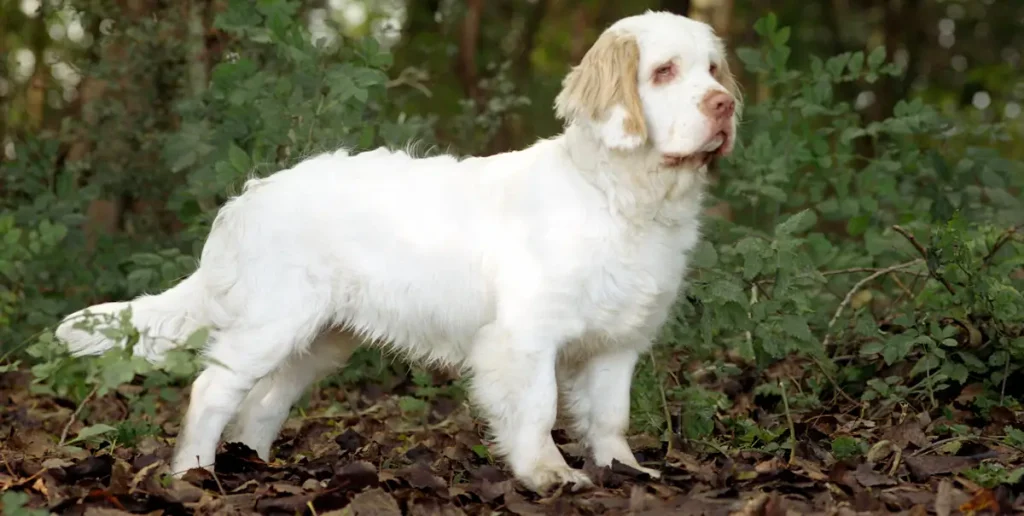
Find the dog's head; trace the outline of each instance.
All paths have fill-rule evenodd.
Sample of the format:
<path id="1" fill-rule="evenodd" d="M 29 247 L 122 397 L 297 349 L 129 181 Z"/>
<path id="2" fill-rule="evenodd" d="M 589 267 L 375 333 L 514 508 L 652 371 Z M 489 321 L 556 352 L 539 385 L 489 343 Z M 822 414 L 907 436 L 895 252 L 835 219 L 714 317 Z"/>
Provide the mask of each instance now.
<path id="1" fill-rule="evenodd" d="M 728 154 L 733 148 L 742 102 L 737 84 L 729 69 L 724 45 L 709 25 L 678 15 L 662 12 L 649 12 L 620 20 L 605 30 L 576 67 L 564 79 L 562 89 L 555 101 L 556 114 L 568 123 L 585 126 L 608 148 L 629 152 L 653 152 L 659 154 L 664 166 L 693 168 L 705 164 L 715 156 Z"/>

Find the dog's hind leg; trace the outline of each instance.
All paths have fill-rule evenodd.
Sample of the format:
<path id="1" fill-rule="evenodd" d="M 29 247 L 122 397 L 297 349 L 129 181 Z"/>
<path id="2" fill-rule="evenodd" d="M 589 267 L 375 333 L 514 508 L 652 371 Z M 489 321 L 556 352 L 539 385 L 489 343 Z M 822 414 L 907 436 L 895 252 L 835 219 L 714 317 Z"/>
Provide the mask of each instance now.
<path id="1" fill-rule="evenodd" d="M 343 366 L 360 343 L 356 336 L 348 332 L 337 330 L 327 330 L 318 336 L 310 346 L 308 351 L 290 357 L 281 368 L 260 380 L 246 397 L 234 423 L 229 429 L 226 441 L 244 443 L 256 452 L 263 460 L 269 460 L 271 448 L 290 412 L 291 408 L 311 385 Z"/>
<path id="2" fill-rule="evenodd" d="M 300 275 L 279 274 L 260 285 L 260 291 L 274 294 L 255 294 L 248 297 L 241 317 L 217 332 L 206 353 L 212 361 L 193 383 L 189 405 L 182 425 L 171 466 L 173 474 L 182 475 L 189 469 L 198 467 L 212 468 L 218 443 L 226 426 L 236 415 L 246 397 L 256 384 L 265 377 L 280 370 L 292 357 L 302 357 L 327 321 L 328 304 L 313 285 Z"/>

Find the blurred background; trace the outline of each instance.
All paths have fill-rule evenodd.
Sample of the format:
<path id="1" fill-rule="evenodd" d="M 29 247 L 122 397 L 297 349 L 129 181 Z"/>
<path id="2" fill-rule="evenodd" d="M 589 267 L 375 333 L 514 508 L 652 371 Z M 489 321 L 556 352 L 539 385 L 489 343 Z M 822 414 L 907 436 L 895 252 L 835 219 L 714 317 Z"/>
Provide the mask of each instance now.
<path id="1" fill-rule="evenodd" d="M 0 362 L 27 355 L 35 376 L 52 391 L 81 399 L 94 383 L 129 381 L 143 367 L 137 363 L 119 373 L 60 360 L 47 329 L 62 316 L 87 304 L 162 290 L 191 271 L 216 208 L 252 174 L 266 175 L 312 154 L 346 145 L 359 150 L 384 145 L 430 153 L 488 154 L 521 147 L 560 131 L 551 104 L 563 77 L 605 27 L 624 16 L 660 8 L 708 22 L 725 40 L 747 103 L 737 152 L 717 164 L 706 240 L 694 258 L 693 283 L 666 332 L 660 371 L 647 370 L 637 393 L 643 429 L 665 429 L 662 401 L 690 410 L 690 431 L 706 435 L 723 398 L 690 387 L 688 376 L 701 358 L 735 352 L 762 368 L 742 386 L 777 393 L 769 368 L 795 356 L 803 364 L 785 373 L 805 390 L 793 398 L 795 409 L 828 402 L 822 390 L 843 385 L 855 398 L 936 404 L 936 393 L 978 381 L 986 384 L 986 407 L 1012 399 L 1024 359 L 1024 280 L 1020 226 L 1024 223 L 1024 72 L 1024 2 L 1017 0 L 46 0 L 0 0 Z M 952 334 L 970 350 L 948 355 L 933 342 L 949 342 Z M 905 269 L 899 275 L 883 269 L 918 258 Z M 889 375 L 897 381 L 867 385 Z"/>
<path id="2" fill-rule="evenodd" d="M 551 112 L 551 102 L 569 65 L 576 63 L 601 30 L 618 18 L 650 9 L 667 10 L 709 22 L 733 49 L 756 46 L 759 37 L 752 28 L 757 19 L 774 12 L 781 26 L 789 26 L 790 67 L 806 66 L 810 55 L 832 55 L 884 46 L 903 74 L 870 84 L 842 83 L 835 92 L 871 120 L 882 120 L 903 98 L 920 98 L 946 112 L 966 112 L 976 120 L 1024 125 L 1024 75 L 1020 73 L 1024 48 L 1024 2 L 997 0 L 638 0 L 627 2 L 600 0 L 312 0 L 282 3 L 253 0 L 250 13 L 258 18 L 256 7 L 305 26 L 314 42 L 330 45 L 370 35 L 391 55 L 387 112 L 400 113 L 405 124 L 422 124 L 409 135 L 464 153 L 491 153 L 520 147 L 560 129 Z M 130 217 L 158 215 L 171 187 L 158 160 L 166 132 L 182 129 L 181 107 L 199 98 L 208 89 L 211 72 L 249 37 L 214 21 L 233 3 L 226 0 L 0 0 L 0 159 L 14 160 L 16 143 L 45 136 L 62 168 L 76 168 L 76 185 L 92 181 L 103 195 L 89 207 L 90 227 L 106 233 L 123 230 Z M 751 103 L 763 100 L 770 90 L 738 62 L 733 66 Z"/>

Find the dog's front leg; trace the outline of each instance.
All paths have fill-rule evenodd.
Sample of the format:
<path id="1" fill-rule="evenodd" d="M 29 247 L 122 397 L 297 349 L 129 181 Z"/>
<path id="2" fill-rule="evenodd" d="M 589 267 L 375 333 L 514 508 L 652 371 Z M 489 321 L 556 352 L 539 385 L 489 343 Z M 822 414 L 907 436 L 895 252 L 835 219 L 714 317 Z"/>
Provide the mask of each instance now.
<path id="1" fill-rule="evenodd" d="M 660 471 L 639 466 L 625 438 L 629 425 L 630 403 L 630 391 L 633 372 L 640 354 L 634 349 L 622 349 L 597 354 L 581 364 L 573 364 L 572 370 L 566 371 L 566 406 L 570 414 L 575 432 L 581 436 L 598 466 L 611 466 L 614 459 L 655 478 L 660 478 Z"/>
<path id="2" fill-rule="evenodd" d="M 470 364 L 473 374 L 472 394 L 475 402 L 487 417 L 496 442 L 498 454 L 506 460 L 516 478 L 530 489 L 541 493 L 559 484 L 573 484 L 578 489 L 591 486 L 592 482 L 585 473 L 568 465 L 558 449 L 551 435 L 557 412 L 557 391 L 555 365 L 559 342 L 518 331 L 489 328 L 482 332 L 470 356 Z"/>

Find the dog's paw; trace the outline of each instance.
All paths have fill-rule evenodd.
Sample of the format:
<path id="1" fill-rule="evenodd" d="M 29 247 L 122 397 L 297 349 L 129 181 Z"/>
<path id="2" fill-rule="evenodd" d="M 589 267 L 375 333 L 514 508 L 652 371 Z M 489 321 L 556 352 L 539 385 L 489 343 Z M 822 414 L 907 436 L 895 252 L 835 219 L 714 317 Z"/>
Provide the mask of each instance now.
<path id="1" fill-rule="evenodd" d="M 572 468 L 567 465 L 547 465 L 535 468 L 518 476 L 519 481 L 530 490 L 539 493 L 544 493 L 563 485 L 569 485 L 569 490 L 574 492 L 584 490 L 593 487 L 593 482 L 587 474 L 581 470 Z"/>

